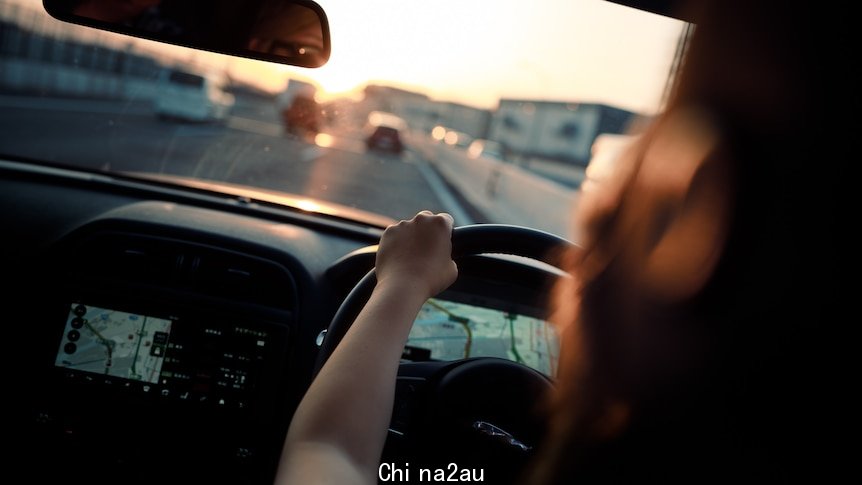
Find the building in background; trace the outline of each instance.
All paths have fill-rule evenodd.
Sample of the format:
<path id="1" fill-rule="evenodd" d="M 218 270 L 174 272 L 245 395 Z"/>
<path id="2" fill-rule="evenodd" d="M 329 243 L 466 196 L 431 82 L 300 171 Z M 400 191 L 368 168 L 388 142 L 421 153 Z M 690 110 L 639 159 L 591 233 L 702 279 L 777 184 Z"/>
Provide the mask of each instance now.
<path id="1" fill-rule="evenodd" d="M 149 103 L 155 103 L 162 94 L 159 80 L 170 68 L 179 67 L 196 75 L 209 77 L 224 74 L 223 66 L 210 66 L 196 61 L 196 57 L 179 59 L 156 49 L 147 50 L 142 43 L 122 37 L 115 39 L 97 30 L 65 23 L 58 23 L 41 9 L 0 1 L 0 94 L 11 95 L 68 97 L 121 100 Z"/>
<path id="2" fill-rule="evenodd" d="M 366 112 L 379 111 L 392 113 L 404 119 L 412 131 L 421 133 L 430 134 L 434 127 L 440 125 L 469 135 L 474 138 L 485 138 L 491 117 L 490 111 L 452 102 L 436 101 L 423 94 L 398 88 L 378 85 L 368 85 L 364 91 L 364 99 L 361 103 Z"/>
<path id="3" fill-rule="evenodd" d="M 536 158 L 586 166 L 590 158 L 592 145 L 597 136 L 603 133 L 625 133 L 637 115 L 631 112 L 602 104 L 574 103 L 546 101 L 503 99 L 492 117 L 487 138 L 501 143 L 510 157 L 514 156 L 523 160 Z"/>
<path id="4" fill-rule="evenodd" d="M 458 132 L 465 133 L 472 138 L 477 139 L 486 138 L 492 116 L 491 111 L 451 102 L 438 103 L 437 110 L 436 124 Z"/>

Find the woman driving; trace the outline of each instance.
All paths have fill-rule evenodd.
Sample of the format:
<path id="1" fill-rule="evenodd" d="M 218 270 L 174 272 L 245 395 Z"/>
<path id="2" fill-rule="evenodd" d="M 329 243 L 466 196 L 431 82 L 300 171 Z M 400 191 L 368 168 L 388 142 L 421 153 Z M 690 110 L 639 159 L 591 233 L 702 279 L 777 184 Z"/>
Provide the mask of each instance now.
<path id="1" fill-rule="evenodd" d="M 830 197 L 802 196 L 808 175 L 803 169 L 818 155 L 826 81 L 817 47 L 827 42 L 810 28 L 811 12 L 800 5 L 779 2 L 709 1 L 688 14 L 698 23 L 668 108 L 629 151 L 614 178 L 580 203 L 574 221 L 585 235 L 581 249 L 568 255 L 566 268 L 573 277 L 556 287 L 552 304 L 562 337 L 560 371 L 554 394 L 549 397 L 550 433 L 522 482 L 539 484 L 654 479 L 667 481 L 796 480 L 806 473 L 817 424 L 809 417 L 816 399 L 811 361 L 804 358 L 831 291 L 830 236 L 822 215 L 830 210 Z M 276 483 L 375 483 L 392 407 L 395 379 L 400 355 L 420 305 L 455 281 L 458 269 L 450 257 L 453 220 L 449 215 L 424 212 L 385 230 L 377 257 L 378 283 L 367 305 L 310 387 L 292 420 Z M 803 258 L 792 244 L 802 220 L 816 236 Z"/>

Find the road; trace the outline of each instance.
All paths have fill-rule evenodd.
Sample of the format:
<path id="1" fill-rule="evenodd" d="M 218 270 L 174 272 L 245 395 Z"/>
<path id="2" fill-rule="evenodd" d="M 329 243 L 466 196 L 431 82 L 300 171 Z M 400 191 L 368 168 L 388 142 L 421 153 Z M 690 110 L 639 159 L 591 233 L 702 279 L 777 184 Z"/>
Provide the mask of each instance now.
<path id="1" fill-rule="evenodd" d="M 328 135 L 313 143 L 284 137 L 273 110 L 263 107 L 257 110 L 244 109 L 221 125 L 159 121 L 147 104 L 116 101 L 94 101 L 0 96 L 0 153 L 101 170 L 124 172 L 149 172 L 193 177 L 246 185 L 296 194 L 355 207 L 398 219 L 408 218 L 423 209 L 464 213 L 457 200 L 428 164 L 412 151 L 396 156 L 367 152 L 361 139 L 349 136 Z"/>

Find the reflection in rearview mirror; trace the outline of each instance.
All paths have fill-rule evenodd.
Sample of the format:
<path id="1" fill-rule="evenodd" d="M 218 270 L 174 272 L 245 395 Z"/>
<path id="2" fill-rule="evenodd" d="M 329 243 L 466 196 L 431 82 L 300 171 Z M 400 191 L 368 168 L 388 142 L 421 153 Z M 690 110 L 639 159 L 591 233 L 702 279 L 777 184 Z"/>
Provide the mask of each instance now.
<path id="1" fill-rule="evenodd" d="M 60 20 L 159 41 L 226 54 L 306 67 L 319 67 L 327 62 L 330 52 L 330 42 L 328 24 L 324 11 L 315 3 L 307 0 L 211 0 L 203 3 L 183 0 L 44 0 L 44 6 L 49 13 Z"/>

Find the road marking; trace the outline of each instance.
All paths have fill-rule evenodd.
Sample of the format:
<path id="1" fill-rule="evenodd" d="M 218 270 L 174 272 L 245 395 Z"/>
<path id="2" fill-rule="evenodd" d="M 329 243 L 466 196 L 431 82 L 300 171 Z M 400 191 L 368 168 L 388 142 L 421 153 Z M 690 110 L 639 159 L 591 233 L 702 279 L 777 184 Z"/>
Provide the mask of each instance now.
<path id="1" fill-rule="evenodd" d="M 413 152 L 406 152 L 404 156 L 410 156 L 412 161 L 416 166 L 420 173 L 425 179 L 432 191 L 441 203 L 444 208 L 454 219 L 457 226 L 474 224 L 473 220 L 463 208 L 446 184 L 437 173 L 425 160 L 414 158 Z"/>

